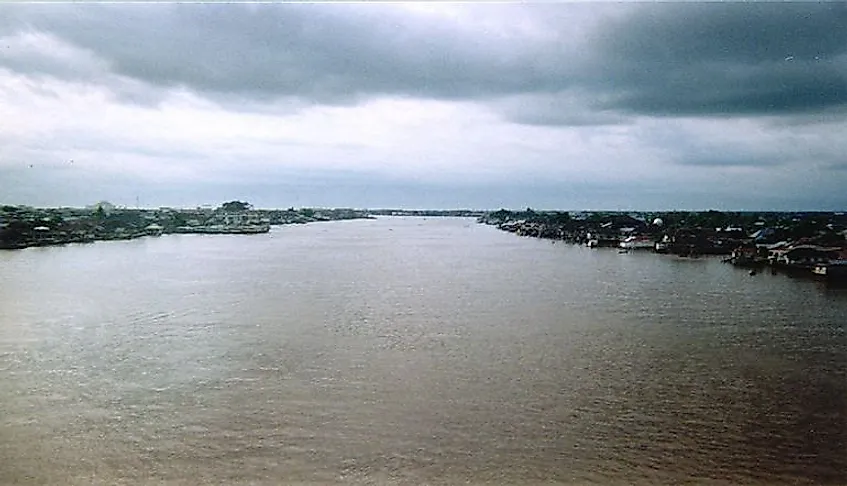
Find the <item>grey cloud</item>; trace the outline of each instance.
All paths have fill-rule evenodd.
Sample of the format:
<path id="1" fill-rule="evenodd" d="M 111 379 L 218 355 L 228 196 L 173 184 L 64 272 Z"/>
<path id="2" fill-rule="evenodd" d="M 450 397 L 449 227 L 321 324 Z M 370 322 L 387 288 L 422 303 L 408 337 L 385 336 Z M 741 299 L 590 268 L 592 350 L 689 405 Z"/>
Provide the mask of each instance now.
<path id="1" fill-rule="evenodd" d="M 320 102 L 343 103 L 377 93 L 456 99 L 474 98 L 529 89 L 536 84 L 547 84 L 562 71 L 554 66 L 540 66 L 537 58 L 526 57 L 520 47 L 491 38 L 472 37 L 434 22 L 421 22 L 393 11 L 384 13 L 360 6 L 318 5 L 229 5 L 211 5 L 33 6 L 26 17 L 29 25 L 55 34 L 78 46 L 97 52 L 116 73 L 162 86 L 186 86 L 200 91 L 245 94 L 258 98 L 303 97 Z"/>
<path id="2" fill-rule="evenodd" d="M 7 21 L 0 31 L 11 35 L 21 31 L 48 32 L 85 51 L 95 53 L 119 79 L 132 79 L 163 88 L 187 88 L 221 103 L 244 100 L 242 107 L 268 105 L 297 106 L 300 99 L 308 103 L 350 104 L 373 96 L 392 95 L 454 100 L 489 100 L 520 93 L 554 93 L 568 87 L 577 77 L 578 57 L 575 49 L 555 41 L 526 38 L 514 32 L 492 33 L 474 26 L 473 30 L 446 25 L 440 18 L 421 18 L 398 10 L 359 5 L 84 5 L 32 5 L 18 7 L 13 21 Z M 534 114 L 525 109 L 515 113 L 515 120 L 533 123 L 571 123 L 571 118 L 548 112 Z M 46 66 L 29 57 L 28 63 L 15 63 L 15 70 L 63 76 L 57 66 Z M 538 14 L 553 11 L 541 5 L 530 10 Z M 500 7 L 516 13 L 526 8 L 517 5 Z M 557 14 L 548 17 L 562 19 L 561 8 Z M 576 5 L 569 10 L 586 10 Z"/>
<path id="3" fill-rule="evenodd" d="M 72 59 L 62 59 L 49 55 L 45 52 L 34 49 L 30 46 L 19 45 L 8 38 L 6 47 L 0 50 L 0 63 L 14 72 L 33 72 L 46 74 L 60 79 L 76 81 L 87 81 L 91 80 L 90 74 L 95 71 L 103 72 L 102 67 L 97 65 L 89 59 L 82 59 L 81 56 L 76 56 Z"/>
<path id="4" fill-rule="evenodd" d="M 830 160 L 842 152 L 838 144 L 826 141 L 829 137 L 829 133 L 820 129 L 799 131 L 787 126 L 781 127 L 770 127 L 766 125 L 755 125 L 766 129 L 748 132 L 749 123 L 741 122 L 712 123 L 705 126 L 688 120 L 684 123 L 674 120 L 662 119 L 653 121 L 641 127 L 636 136 L 641 142 L 661 154 L 661 158 L 674 165 L 690 168 L 718 169 L 743 168 L 763 168 L 778 171 L 794 166 L 807 167 Z"/>
<path id="5" fill-rule="evenodd" d="M 471 100 L 486 103 L 517 124 L 574 125 L 615 123 L 630 115 L 670 116 L 805 115 L 826 110 L 841 113 L 847 102 L 847 5 L 841 3 L 696 3 L 677 4 L 597 5 L 474 5 L 479 12 L 496 11 L 507 31 L 488 30 L 483 23 L 457 26 L 437 17 L 426 18 L 383 5 L 157 5 L 44 5 L 2 6 L 10 15 L 0 23 L 0 34 L 31 30 L 48 32 L 98 57 L 118 79 L 135 80 L 162 88 L 187 88 L 218 101 L 233 98 L 271 104 L 325 103 L 344 104 L 382 95 Z M 43 73 L 50 70 L 35 59 L 28 64 L 19 58 L 13 69 Z M 598 11 L 583 38 L 568 34 Z M 514 16 L 545 35 L 523 35 Z M 509 97 L 531 97 L 530 103 L 515 105 Z M 584 94 L 577 107 L 573 104 L 572 91 Z"/>
<path id="6" fill-rule="evenodd" d="M 807 113 L 847 104 L 847 12 L 847 3 L 804 3 L 710 3 L 675 5 L 659 4 L 645 5 L 633 15 L 606 26 L 606 30 L 597 33 L 596 42 L 602 65 L 597 69 L 609 82 L 604 88 L 618 97 L 604 106 L 629 112 L 654 115 L 754 115 Z"/>
<path id="7" fill-rule="evenodd" d="M 760 140 L 751 141 L 749 145 L 741 145 L 737 143 L 722 145 L 718 143 L 712 144 L 704 142 L 666 142 L 666 147 L 673 147 L 673 163 L 682 166 L 712 168 L 731 168 L 735 167 L 752 168 L 765 168 L 779 171 L 793 167 L 806 168 L 824 173 L 843 170 L 845 166 L 843 152 L 839 146 L 825 146 L 816 142 L 801 143 L 795 139 L 781 140 Z"/>
<path id="8" fill-rule="evenodd" d="M 829 170 L 841 172 L 847 172 L 847 162 L 841 162 L 843 163 L 833 164 L 829 166 Z"/>
<path id="9" fill-rule="evenodd" d="M 674 64 L 684 60 L 715 61 L 729 61 L 744 64 L 784 60 L 788 55 L 800 61 L 844 52 L 847 33 L 843 28 L 847 13 L 847 6 L 840 2 L 738 3 L 700 3 L 691 4 L 659 4 L 645 5 L 633 14 L 606 25 L 608 32 L 599 41 L 603 50 L 623 58 L 654 59 Z"/>
<path id="10" fill-rule="evenodd" d="M 591 95 L 583 91 L 574 90 L 565 92 L 549 94 L 525 95 L 506 97 L 491 104 L 506 116 L 510 121 L 521 124 L 543 126 L 585 126 L 618 124 L 626 122 L 629 117 L 611 110 L 597 110 L 589 104 Z"/>
<path id="11" fill-rule="evenodd" d="M 685 154 L 674 161 L 678 164 L 687 166 L 706 167 L 720 167 L 724 168 L 735 167 L 775 167 L 780 165 L 785 162 L 777 158 L 758 156 L 760 155 L 749 155 L 741 153 L 715 153 L 709 154 Z"/>
<path id="12" fill-rule="evenodd" d="M 110 93 L 123 101 L 145 105 L 156 104 L 164 99 L 164 93 L 139 80 L 114 74 L 107 63 L 100 58 L 95 51 L 68 45 L 51 33 L 38 31 L 25 24 L 18 30 L 0 24 L 0 73 L 5 69 L 13 73 L 23 73 L 38 81 L 44 81 L 50 78 L 92 85 L 106 85 Z M 47 83 L 32 83 L 31 89 L 45 96 L 59 96 Z"/>

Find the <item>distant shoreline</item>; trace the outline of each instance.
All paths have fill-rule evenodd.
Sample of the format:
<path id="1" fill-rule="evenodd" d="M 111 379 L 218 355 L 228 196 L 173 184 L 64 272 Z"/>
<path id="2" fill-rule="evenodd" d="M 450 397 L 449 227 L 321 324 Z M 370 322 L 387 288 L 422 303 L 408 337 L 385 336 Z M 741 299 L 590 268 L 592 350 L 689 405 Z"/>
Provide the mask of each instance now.
<path id="1" fill-rule="evenodd" d="M 164 208 L 154 210 L 140 209 L 122 209 L 36 208 L 16 206 L 0 206 L 0 250 L 15 250 L 33 247 L 59 246 L 74 243 L 89 243 L 97 241 L 129 240 L 143 237 L 167 234 L 231 234 L 244 235 L 268 233 L 272 226 L 330 221 L 369 219 L 374 218 L 366 211 L 347 209 L 316 209 L 308 208 L 281 210 L 252 210 L 231 211 L 198 208 L 191 210 Z"/>

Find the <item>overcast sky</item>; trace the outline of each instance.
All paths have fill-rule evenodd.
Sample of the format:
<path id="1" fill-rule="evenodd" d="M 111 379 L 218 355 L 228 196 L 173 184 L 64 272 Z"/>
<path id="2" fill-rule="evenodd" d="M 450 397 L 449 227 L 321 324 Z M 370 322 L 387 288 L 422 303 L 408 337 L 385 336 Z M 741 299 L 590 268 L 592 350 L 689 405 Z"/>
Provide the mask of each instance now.
<path id="1" fill-rule="evenodd" d="M 192 206 L 241 199 L 260 207 L 316 206 L 333 207 L 622 209 L 847 210 L 847 3 L 774 3 L 254 4 L 0 4 L 0 203 L 80 206 L 104 199 L 126 206 Z"/>

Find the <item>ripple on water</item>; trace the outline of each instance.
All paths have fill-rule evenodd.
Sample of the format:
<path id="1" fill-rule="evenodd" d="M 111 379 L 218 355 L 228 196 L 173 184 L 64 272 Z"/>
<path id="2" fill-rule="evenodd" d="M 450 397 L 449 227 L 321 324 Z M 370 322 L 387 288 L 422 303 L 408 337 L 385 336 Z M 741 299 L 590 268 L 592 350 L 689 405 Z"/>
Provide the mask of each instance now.
<path id="1" fill-rule="evenodd" d="M 822 291 L 811 283 L 765 274 L 756 279 L 708 257 L 691 261 L 647 254 L 624 255 L 518 237 L 460 220 L 400 219 L 277 228 L 271 234 L 245 238 L 165 236 L 136 245 L 94 245 L 26 253 L 0 270 L 4 299 L 0 322 L 0 479 L 14 483 L 305 483 L 502 484 L 555 483 L 576 484 L 847 484 L 847 300 L 844 293 Z"/>

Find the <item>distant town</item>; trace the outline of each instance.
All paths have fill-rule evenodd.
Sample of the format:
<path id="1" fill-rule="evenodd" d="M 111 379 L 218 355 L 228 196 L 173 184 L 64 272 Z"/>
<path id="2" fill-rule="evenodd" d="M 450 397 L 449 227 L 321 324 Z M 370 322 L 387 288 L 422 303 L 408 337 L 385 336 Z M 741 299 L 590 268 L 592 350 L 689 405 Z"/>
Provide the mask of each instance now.
<path id="1" fill-rule="evenodd" d="M 485 212 L 468 210 L 430 210 L 319 208 L 257 209 L 247 202 L 237 201 L 227 202 L 218 207 L 207 206 L 190 209 L 162 207 L 155 209 L 135 209 L 115 206 L 105 200 L 83 208 L 41 208 L 5 205 L 0 206 L 0 249 L 20 249 L 37 246 L 46 246 L 109 240 L 122 240 L 176 233 L 211 234 L 255 234 L 268 232 L 272 225 L 301 224 L 325 221 L 363 219 L 379 216 L 433 216 L 482 217 Z"/>
<path id="2" fill-rule="evenodd" d="M 366 219 L 377 216 L 468 217 L 518 235 L 558 240 L 595 247 L 614 247 L 623 252 L 645 250 L 695 258 L 701 255 L 727 255 L 726 262 L 750 268 L 752 273 L 766 266 L 782 270 L 842 279 L 847 271 L 847 215 L 841 212 L 734 212 L 708 211 L 686 212 L 581 212 L 521 210 L 480 211 L 476 210 L 341 209 L 312 208 L 257 209 L 245 201 L 229 201 L 218 207 L 138 209 L 122 208 L 103 201 L 84 208 L 36 208 L 25 206 L 0 206 L 0 250 L 110 240 L 121 240 L 178 233 L 209 234 L 254 234 L 268 232 L 273 225 L 298 224 L 339 220 Z"/>
<path id="3" fill-rule="evenodd" d="M 249 203 L 238 201 L 227 202 L 218 207 L 200 207 L 193 209 L 185 209 L 164 207 L 156 209 L 125 209 L 103 201 L 84 208 L 36 208 L 25 206 L 0 206 L 0 249 L 20 249 L 35 246 L 44 246 L 110 240 L 121 240 L 178 233 L 209 234 L 253 234 L 269 232 L 271 225 L 300 224 L 325 221 L 371 218 L 368 212 L 351 209 L 331 209 L 293 208 L 278 210 L 254 209 Z"/>
<path id="4" fill-rule="evenodd" d="M 765 267 L 801 276 L 815 276 L 841 281 L 847 279 L 847 216 L 842 212 L 722 212 L 718 211 L 629 213 L 619 212 L 583 212 L 537 211 L 528 208 L 522 211 L 501 210 L 487 213 L 479 218 L 479 222 L 496 226 L 500 229 L 520 235 L 559 240 L 595 247 L 615 247 L 621 252 L 643 250 L 694 258 L 704 255 L 726 255 L 725 262 L 748 268 L 753 275 Z"/>

